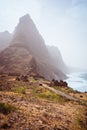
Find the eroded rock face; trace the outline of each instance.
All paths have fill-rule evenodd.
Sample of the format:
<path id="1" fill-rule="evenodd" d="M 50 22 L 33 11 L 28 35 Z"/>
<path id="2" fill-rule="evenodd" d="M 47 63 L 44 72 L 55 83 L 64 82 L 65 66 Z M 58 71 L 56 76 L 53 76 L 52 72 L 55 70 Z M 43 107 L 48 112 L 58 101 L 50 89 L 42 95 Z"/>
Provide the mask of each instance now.
<path id="1" fill-rule="evenodd" d="M 14 75 L 15 74 L 19 73 L 20 74 L 26 74 L 30 72 L 31 71 L 35 71 L 35 66 L 34 68 L 35 64 L 33 56 L 26 50 L 27 49 L 14 47 L 10 47 L 8 48 L 0 54 L 0 72 L 6 73 L 10 74 L 9 73 Z"/>

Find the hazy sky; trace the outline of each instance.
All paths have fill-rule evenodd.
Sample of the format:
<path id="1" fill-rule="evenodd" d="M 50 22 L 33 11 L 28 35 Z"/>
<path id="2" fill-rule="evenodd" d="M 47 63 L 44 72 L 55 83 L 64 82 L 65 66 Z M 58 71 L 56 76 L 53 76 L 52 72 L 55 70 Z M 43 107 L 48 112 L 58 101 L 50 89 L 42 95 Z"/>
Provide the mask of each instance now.
<path id="1" fill-rule="evenodd" d="M 34 21 L 39 31 L 43 37 L 45 41 L 45 43 L 50 45 L 54 45 L 58 46 L 62 54 L 64 60 L 67 64 L 71 66 L 75 66 L 81 68 L 86 68 L 87 70 L 87 57 L 86 59 L 87 53 L 87 0 L 0 0 L 0 32 L 7 30 L 11 32 L 13 31 L 15 26 L 17 25 L 19 17 L 23 16 L 24 14 L 29 13 Z"/>

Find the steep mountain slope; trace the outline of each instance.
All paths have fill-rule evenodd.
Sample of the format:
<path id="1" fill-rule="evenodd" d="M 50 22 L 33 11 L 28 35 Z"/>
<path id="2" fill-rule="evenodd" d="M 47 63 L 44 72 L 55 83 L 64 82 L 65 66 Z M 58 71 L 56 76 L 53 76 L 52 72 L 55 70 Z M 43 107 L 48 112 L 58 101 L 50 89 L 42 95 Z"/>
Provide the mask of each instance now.
<path id="1" fill-rule="evenodd" d="M 0 72 L 7 73 L 15 73 L 26 74 L 30 71 L 35 72 L 35 69 L 36 65 L 35 61 L 33 57 L 29 52 L 29 50 L 28 52 L 25 48 L 19 47 L 21 48 L 15 47 L 10 47 L 6 49 L 4 50 L 6 51 L 1 52 L 0 57 Z"/>
<path id="2" fill-rule="evenodd" d="M 4 31 L 6 32 L 0 32 L 0 52 L 6 48 L 10 45 L 10 43 L 12 36 L 8 31 Z"/>
<path id="3" fill-rule="evenodd" d="M 34 73 L 38 73 L 43 76 L 47 79 L 51 80 L 53 78 L 59 79 L 63 79 L 66 78 L 65 74 L 61 71 L 52 63 L 52 59 L 47 49 L 43 39 L 39 33 L 35 25 L 29 15 L 24 15 L 26 16 L 21 17 L 17 26 L 15 29 L 12 41 L 11 42 L 9 47 L 2 52 L 0 54 L 0 72 L 9 73 L 9 72 L 13 73 L 28 74 L 32 73 L 34 70 Z"/>
<path id="4" fill-rule="evenodd" d="M 29 15 L 28 14 L 20 18 L 20 20 L 16 28 L 15 29 L 13 38 L 11 44 L 12 46 L 21 47 L 27 48 L 30 53 L 37 59 L 40 61 L 44 60 L 42 61 L 44 62 L 45 60 L 45 63 L 48 59 L 50 62 L 50 56 L 46 47 L 44 40 L 40 34 L 39 33 L 35 25 Z"/>
<path id="5" fill-rule="evenodd" d="M 49 52 L 53 62 L 56 67 L 65 73 L 69 72 L 68 68 L 65 64 L 63 60 L 62 56 L 59 49 L 55 46 L 47 46 L 47 48 Z"/>

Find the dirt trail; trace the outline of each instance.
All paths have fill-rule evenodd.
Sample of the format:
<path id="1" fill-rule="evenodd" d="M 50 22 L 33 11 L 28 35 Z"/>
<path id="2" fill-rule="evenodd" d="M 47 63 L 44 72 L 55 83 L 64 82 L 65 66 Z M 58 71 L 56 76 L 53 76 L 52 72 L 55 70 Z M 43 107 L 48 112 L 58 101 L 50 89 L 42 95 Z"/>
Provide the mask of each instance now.
<path id="1" fill-rule="evenodd" d="M 61 96 L 71 100 L 78 101 L 80 100 L 76 98 L 69 95 L 70 94 L 65 94 L 65 93 L 60 91 L 48 86 L 49 85 L 43 84 L 43 88 L 44 87 L 57 94 L 61 95 Z"/>
<path id="2" fill-rule="evenodd" d="M 87 106 L 87 102 L 85 102 L 77 98 L 63 92 L 59 90 L 54 89 L 56 88 L 50 87 L 47 85 L 43 83 L 42 82 L 43 87 L 44 87 L 57 94 L 62 96 L 63 97 L 67 98 L 67 99 L 75 101 L 83 105 Z"/>

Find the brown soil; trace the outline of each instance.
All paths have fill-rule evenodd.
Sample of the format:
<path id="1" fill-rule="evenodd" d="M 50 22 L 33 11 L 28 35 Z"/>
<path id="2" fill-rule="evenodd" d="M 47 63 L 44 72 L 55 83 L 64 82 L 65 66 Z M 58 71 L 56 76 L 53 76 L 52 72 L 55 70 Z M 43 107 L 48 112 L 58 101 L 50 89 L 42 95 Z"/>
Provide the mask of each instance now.
<path id="1" fill-rule="evenodd" d="M 32 77 L 29 82 L 24 83 L 26 82 L 11 80 L 15 78 L 13 77 L 6 78 L 8 77 L 4 77 L 1 81 L 3 81 L 3 85 L 5 84 L 5 86 L 8 85 L 8 81 L 11 87 L 7 87 L 0 91 L 0 102 L 7 103 L 12 105 L 16 107 L 16 110 L 11 112 L 10 113 L 6 115 L 0 112 L 0 130 L 6 130 L 4 129 L 11 130 L 86 130 L 87 128 L 87 106 L 79 104 L 78 102 L 73 101 L 69 101 L 63 100 L 62 103 L 58 100 L 57 102 L 57 99 L 53 100 L 48 100 L 51 98 L 46 98 L 44 95 L 43 97 L 39 96 L 40 94 L 45 92 L 47 93 L 54 94 L 52 93 L 51 93 L 47 90 L 42 87 L 44 86 L 39 86 L 39 81 L 37 80 L 36 82 Z M 14 91 L 17 88 L 21 86 L 25 86 L 24 87 L 26 91 L 25 93 Z M 40 90 L 39 92 L 35 91 L 39 89 Z M 78 93 L 79 96 L 82 94 Z M 5 80 L 5 82 L 4 82 L 3 80 Z"/>

